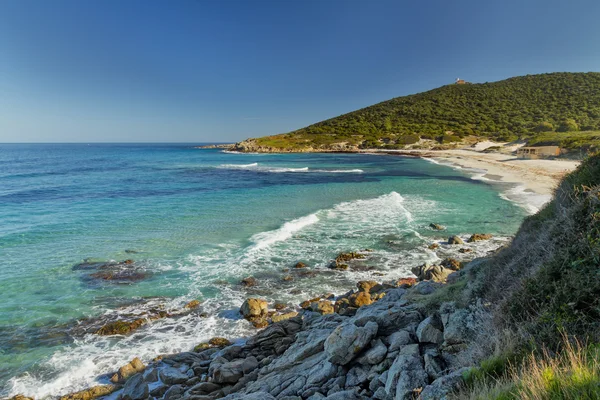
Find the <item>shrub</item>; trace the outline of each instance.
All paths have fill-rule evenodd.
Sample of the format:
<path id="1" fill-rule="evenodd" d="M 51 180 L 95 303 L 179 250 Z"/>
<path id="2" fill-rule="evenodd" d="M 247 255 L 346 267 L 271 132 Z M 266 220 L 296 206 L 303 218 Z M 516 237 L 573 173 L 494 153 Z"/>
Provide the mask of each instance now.
<path id="1" fill-rule="evenodd" d="M 558 132 L 568 132 L 577 131 L 579 130 L 579 126 L 575 120 L 571 119 L 566 119 L 562 121 L 557 129 Z"/>

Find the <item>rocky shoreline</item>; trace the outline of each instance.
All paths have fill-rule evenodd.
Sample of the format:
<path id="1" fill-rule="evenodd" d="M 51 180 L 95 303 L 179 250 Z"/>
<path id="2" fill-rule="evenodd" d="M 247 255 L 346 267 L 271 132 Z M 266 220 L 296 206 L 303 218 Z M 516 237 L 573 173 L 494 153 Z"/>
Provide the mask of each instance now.
<path id="1" fill-rule="evenodd" d="M 96 386 L 83 391 L 60 396 L 60 400 L 79 400 L 101 398 L 130 400 L 153 399 L 287 399 L 442 399 L 462 382 L 462 372 L 476 361 L 481 341 L 477 339 L 490 318 L 487 307 L 477 300 L 464 304 L 437 299 L 448 285 L 455 285 L 468 279 L 469 271 L 478 261 L 464 262 L 454 259 L 446 259 L 438 265 L 422 265 L 412 269 L 417 278 L 406 278 L 393 282 L 359 281 L 355 289 L 339 296 L 326 294 L 304 301 L 295 310 L 284 304 L 269 305 L 263 298 L 248 297 L 240 309 L 240 314 L 258 328 L 265 328 L 246 340 L 233 342 L 226 338 L 215 337 L 196 346 L 193 351 L 168 355 L 160 355 L 146 365 L 137 358 L 105 377 L 110 384 Z M 364 252 L 340 253 L 330 265 L 331 269 L 344 271 L 353 260 L 364 258 Z M 443 245 L 459 247 L 466 242 L 487 241 L 492 235 L 475 234 L 465 240 L 453 235 Z M 201 304 L 196 301 L 188 304 L 180 311 L 160 317 L 172 317 L 196 308 Z M 109 322 L 94 333 L 109 334 L 112 326 Z M 469 249 L 461 247 L 458 252 L 468 258 Z M 254 285 L 253 278 L 248 277 L 241 284 Z M 301 270 L 307 266 L 299 263 L 293 268 Z M 129 261 L 108 266 L 132 265 Z M 14 396 L 14 400 L 29 399 L 23 396 Z M 445 229 L 432 223 L 433 229 Z M 93 270 L 104 270 L 95 264 Z"/>

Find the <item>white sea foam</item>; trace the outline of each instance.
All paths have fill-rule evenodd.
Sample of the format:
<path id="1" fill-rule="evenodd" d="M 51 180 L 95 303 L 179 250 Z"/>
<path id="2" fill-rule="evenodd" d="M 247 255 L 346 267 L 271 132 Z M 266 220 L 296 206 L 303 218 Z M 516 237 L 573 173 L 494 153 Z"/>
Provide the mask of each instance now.
<path id="1" fill-rule="evenodd" d="M 222 164 L 217 168 L 228 169 L 234 169 L 249 170 L 267 173 L 363 173 L 364 171 L 360 169 L 349 169 L 345 170 L 341 169 L 311 169 L 308 167 L 286 167 L 264 166 L 257 163 L 250 164 Z"/>
<path id="2" fill-rule="evenodd" d="M 526 185 L 517 185 L 501 193 L 500 196 L 506 200 L 514 202 L 526 210 L 530 214 L 535 214 L 547 203 L 552 200 L 552 196 L 548 194 L 540 194 L 527 190 Z"/>
<path id="3" fill-rule="evenodd" d="M 246 169 L 251 168 L 258 167 L 258 163 L 252 163 L 250 164 L 224 164 L 220 165 L 221 168 L 232 169 Z"/>
<path id="4" fill-rule="evenodd" d="M 254 244 L 251 249 L 251 251 L 259 250 L 278 242 L 287 240 L 296 232 L 319 221 L 319 219 L 316 214 L 312 214 L 285 223 L 282 227 L 273 231 L 264 232 L 256 234 L 250 239 Z"/>

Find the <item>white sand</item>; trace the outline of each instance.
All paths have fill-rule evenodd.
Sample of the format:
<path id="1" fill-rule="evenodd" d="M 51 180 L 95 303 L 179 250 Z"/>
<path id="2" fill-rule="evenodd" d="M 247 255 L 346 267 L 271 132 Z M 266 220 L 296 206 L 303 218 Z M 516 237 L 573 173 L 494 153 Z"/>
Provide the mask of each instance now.
<path id="1" fill-rule="evenodd" d="M 551 199 L 555 189 L 563 176 L 574 169 L 579 165 L 580 161 L 541 159 L 533 160 L 516 158 L 514 154 L 494 153 L 484 153 L 469 149 L 458 149 L 454 150 L 412 150 L 384 151 L 388 153 L 396 153 L 409 155 L 430 157 L 445 164 L 454 164 L 464 168 L 475 169 L 485 171 L 485 174 L 480 174 L 480 179 L 484 180 L 511 183 L 516 185 L 504 193 L 505 197 L 519 203 L 532 213 L 537 211 L 541 206 Z M 498 142 L 493 145 L 504 145 Z M 491 146 L 480 146 L 485 148 Z"/>

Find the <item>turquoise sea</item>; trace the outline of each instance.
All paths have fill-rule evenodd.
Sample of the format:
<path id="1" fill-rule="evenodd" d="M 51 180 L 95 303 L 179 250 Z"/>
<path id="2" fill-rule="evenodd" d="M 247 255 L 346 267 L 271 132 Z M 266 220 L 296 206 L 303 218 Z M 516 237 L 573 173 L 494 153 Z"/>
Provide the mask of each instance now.
<path id="1" fill-rule="evenodd" d="M 478 256 L 508 241 L 528 211 L 502 194 L 511 187 L 481 179 L 481 171 L 459 170 L 425 160 L 393 156 L 358 154 L 233 154 L 216 149 L 200 150 L 189 144 L 1 144 L 0 149 L 0 396 L 19 393 L 41 397 L 62 394 L 106 381 L 106 374 L 137 356 L 147 361 L 160 354 L 189 350 L 214 335 L 240 339 L 256 330 L 239 316 L 237 310 L 246 297 L 255 296 L 291 304 L 328 292 L 341 294 L 351 289 L 357 280 L 368 278 L 384 281 L 411 275 L 410 268 L 426 261 L 434 261 L 456 250 L 442 247 L 436 254 L 427 246 L 452 234 L 493 233 L 493 241 L 470 245 Z M 201 307 L 183 316 L 154 320 L 128 336 L 99 336 L 79 328 L 94 320 L 144 312 L 152 309 L 179 310 L 192 299 L 202 300 Z M 132 258 L 136 279 L 100 279 L 85 268 L 72 268 L 83 261 L 120 261 Z M 361 268 L 333 272 L 326 267 L 339 252 L 367 249 L 372 249 Z M 299 275 L 287 270 L 300 260 L 306 263 L 314 274 Z M 238 283 L 247 276 L 258 278 L 258 286 L 246 289 Z M 431 221 L 448 226 L 444 233 L 428 228 Z"/>

